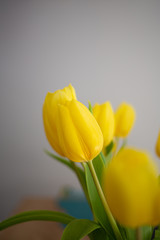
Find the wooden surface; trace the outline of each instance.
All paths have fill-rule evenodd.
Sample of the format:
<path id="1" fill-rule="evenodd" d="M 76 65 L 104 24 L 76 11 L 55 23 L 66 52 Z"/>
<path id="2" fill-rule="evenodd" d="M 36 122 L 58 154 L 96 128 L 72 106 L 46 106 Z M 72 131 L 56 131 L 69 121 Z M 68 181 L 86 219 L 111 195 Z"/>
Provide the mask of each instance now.
<path id="1" fill-rule="evenodd" d="M 19 224 L 11 227 L 0 232 L 0 240 L 55 240 L 53 239 L 58 240 L 61 238 L 62 232 L 63 230 L 61 225 L 55 222 L 37 221 L 31 221 L 33 222 L 28 222 Z M 23 200 L 17 208 L 13 213 L 12 215 L 18 213 L 25 211 L 34 210 L 51 210 L 56 211 L 60 210 L 58 207 L 51 198 L 45 199 L 47 198 L 29 198 L 24 200 Z"/>
<path id="2" fill-rule="evenodd" d="M 8 228 L 0 232 L 0 240 L 60 240 L 62 235 L 63 229 L 61 225 L 61 224 L 55 222 L 39 221 L 32 221 L 30 222 L 22 223 Z M 11 215 L 13 215 L 24 211 L 37 210 L 43 210 L 62 211 L 51 198 L 29 198 L 22 201 L 21 201 L 17 208 L 14 211 Z M 88 237 L 82 239 L 88 240 Z M 75 239 L 70 239 L 73 240 Z"/>

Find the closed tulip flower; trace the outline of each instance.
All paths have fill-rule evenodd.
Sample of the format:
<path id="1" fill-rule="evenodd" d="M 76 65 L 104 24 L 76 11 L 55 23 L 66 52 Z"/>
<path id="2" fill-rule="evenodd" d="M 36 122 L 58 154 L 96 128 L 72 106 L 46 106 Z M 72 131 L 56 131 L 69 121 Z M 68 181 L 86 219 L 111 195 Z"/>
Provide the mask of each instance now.
<path id="1" fill-rule="evenodd" d="M 66 102 L 77 98 L 76 97 L 75 91 L 71 84 L 68 86 L 61 90 L 58 90 L 53 93 L 48 92 L 45 99 L 43 106 L 43 120 L 45 132 L 48 140 L 53 149 L 58 153 L 63 156 L 64 156 L 63 152 L 60 145 L 59 146 L 58 134 L 56 124 L 57 115 L 58 111 L 58 104 L 62 104 Z"/>
<path id="2" fill-rule="evenodd" d="M 111 211 L 116 220 L 121 224 L 125 226 L 134 228 L 139 226 L 146 225 L 154 225 L 155 221 L 154 210 L 154 206 L 157 193 L 158 189 L 157 172 L 155 167 L 148 154 L 144 152 L 128 148 L 125 148 L 119 152 L 115 158 L 113 159 L 105 170 L 103 178 L 103 187 L 105 195 L 107 201 Z"/>
<path id="3" fill-rule="evenodd" d="M 59 90 L 54 93 L 48 93 L 45 99 L 43 107 L 43 118 L 45 131 L 49 142 L 55 151 L 61 155 L 66 157 L 71 160 L 77 162 L 87 161 L 91 160 L 99 154 L 102 148 L 103 144 L 103 136 L 99 126 L 92 114 L 89 111 L 83 104 L 76 100 L 76 97 L 74 89 L 70 84 L 69 86 L 63 89 L 64 90 Z"/>
<path id="4" fill-rule="evenodd" d="M 120 105 L 116 111 L 115 114 L 115 136 L 120 137 L 126 137 L 130 132 L 134 124 L 135 120 L 135 116 L 136 116 L 134 108 L 131 105 L 124 102 L 125 103 L 120 104 Z"/>
<path id="5" fill-rule="evenodd" d="M 104 146 L 107 146 L 112 140 L 114 136 L 115 124 L 114 113 L 111 106 L 110 102 L 106 102 L 102 104 L 95 104 L 95 106 L 93 108 L 93 114 L 97 121 L 101 129 L 103 135 L 104 141 Z"/>
<path id="6" fill-rule="evenodd" d="M 160 130 L 159 132 L 156 144 L 156 153 L 159 158 L 160 156 Z"/>

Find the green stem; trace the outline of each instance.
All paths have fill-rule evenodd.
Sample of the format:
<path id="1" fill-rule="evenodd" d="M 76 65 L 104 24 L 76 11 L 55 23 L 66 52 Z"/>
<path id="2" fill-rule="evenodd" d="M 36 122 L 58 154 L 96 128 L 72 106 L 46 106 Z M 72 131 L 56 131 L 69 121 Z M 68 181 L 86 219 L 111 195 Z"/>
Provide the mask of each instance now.
<path id="1" fill-rule="evenodd" d="M 141 228 L 139 227 L 137 227 L 136 230 L 136 240 L 141 240 L 142 238 L 141 232 Z"/>
<path id="2" fill-rule="evenodd" d="M 110 211 L 109 207 L 107 203 L 103 192 L 98 179 L 93 165 L 92 161 L 88 161 L 87 163 L 91 173 L 97 190 L 100 198 L 104 207 L 105 211 L 107 215 L 111 225 L 116 236 L 116 239 L 118 240 L 122 240 L 122 237 L 115 220 L 112 215 Z"/>
<path id="3" fill-rule="evenodd" d="M 113 153 L 113 157 L 117 154 L 118 150 L 119 142 L 119 137 L 116 137 L 115 142 L 116 145 L 114 150 Z"/>
<path id="4" fill-rule="evenodd" d="M 85 172 L 85 163 L 83 162 L 81 163 L 84 170 Z"/>

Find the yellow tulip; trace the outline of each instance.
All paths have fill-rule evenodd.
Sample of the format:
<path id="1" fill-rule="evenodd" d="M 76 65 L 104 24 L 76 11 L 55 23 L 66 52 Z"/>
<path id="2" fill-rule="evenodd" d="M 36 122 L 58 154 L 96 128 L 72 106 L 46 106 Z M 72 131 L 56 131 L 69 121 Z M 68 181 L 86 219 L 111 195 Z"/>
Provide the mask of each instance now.
<path id="1" fill-rule="evenodd" d="M 74 88 L 70 85 L 62 90 L 58 90 L 54 93 L 48 93 L 45 99 L 43 107 L 43 117 L 45 132 L 48 140 L 51 145 L 55 151 L 61 155 L 66 157 L 71 160 L 77 162 L 87 161 L 91 160 L 99 154 L 102 149 L 103 145 L 103 136 L 99 126 L 92 114 L 89 111 L 83 104 L 76 100 Z"/>
<path id="2" fill-rule="evenodd" d="M 115 125 L 114 114 L 110 102 L 106 102 L 102 104 L 95 104 L 95 106 L 93 108 L 93 114 L 97 121 L 101 129 L 103 135 L 104 141 L 104 147 L 108 145 L 112 140 L 114 136 Z"/>
<path id="3" fill-rule="evenodd" d="M 66 102 L 77 98 L 76 97 L 75 91 L 71 84 L 68 86 L 61 90 L 58 90 L 53 93 L 48 92 L 45 99 L 43 106 L 43 120 L 46 136 L 50 144 L 55 151 L 61 155 L 64 156 L 63 152 L 60 145 L 59 144 L 58 135 L 56 125 L 56 121 L 58 108 L 58 104 L 62 104 Z"/>
<path id="4" fill-rule="evenodd" d="M 154 225 L 155 221 L 154 211 L 153 211 L 158 188 L 157 173 L 156 168 L 152 161 L 147 153 L 129 148 L 125 148 L 118 153 L 116 157 L 112 160 L 104 172 L 103 181 L 103 188 L 105 196 L 111 211 L 116 220 L 121 224 L 125 226 L 134 228 L 139 226 L 146 225 Z"/>
<path id="5" fill-rule="evenodd" d="M 160 156 L 160 130 L 159 132 L 156 144 L 156 148 L 154 149 L 156 149 L 156 153 L 159 158 Z"/>
<path id="6" fill-rule="evenodd" d="M 116 111 L 115 114 L 115 136 L 120 137 L 126 137 L 128 135 L 132 128 L 134 124 L 135 120 L 135 116 L 136 116 L 134 108 L 131 105 L 124 102 L 125 103 L 120 104 L 120 105 Z"/>

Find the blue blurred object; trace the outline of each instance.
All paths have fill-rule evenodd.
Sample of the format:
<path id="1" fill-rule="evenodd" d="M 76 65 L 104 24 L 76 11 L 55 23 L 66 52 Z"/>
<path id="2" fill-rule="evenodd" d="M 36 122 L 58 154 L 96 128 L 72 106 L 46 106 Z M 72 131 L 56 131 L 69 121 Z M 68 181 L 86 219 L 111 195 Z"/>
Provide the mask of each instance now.
<path id="1" fill-rule="evenodd" d="M 83 193 L 83 192 L 72 190 L 74 189 L 66 188 L 63 192 L 63 196 L 58 200 L 58 204 L 65 212 L 74 217 L 80 219 L 86 219 L 93 220 L 93 215 L 86 199 Z"/>

